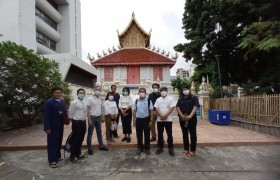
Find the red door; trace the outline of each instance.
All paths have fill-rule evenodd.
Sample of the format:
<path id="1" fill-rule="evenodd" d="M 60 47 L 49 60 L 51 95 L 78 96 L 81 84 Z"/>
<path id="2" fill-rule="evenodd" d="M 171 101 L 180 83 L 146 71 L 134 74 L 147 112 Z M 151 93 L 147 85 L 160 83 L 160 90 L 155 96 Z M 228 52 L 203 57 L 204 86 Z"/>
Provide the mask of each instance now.
<path id="1" fill-rule="evenodd" d="M 127 84 L 140 84 L 140 66 L 128 66 L 127 69 Z"/>
<path id="2" fill-rule="evenodd" d="M 161 81 L 163 81 L 163 71 L 162 67 L 154 67 L 153 70 L 153 80 L 156 81 L 159 79 Z"/>

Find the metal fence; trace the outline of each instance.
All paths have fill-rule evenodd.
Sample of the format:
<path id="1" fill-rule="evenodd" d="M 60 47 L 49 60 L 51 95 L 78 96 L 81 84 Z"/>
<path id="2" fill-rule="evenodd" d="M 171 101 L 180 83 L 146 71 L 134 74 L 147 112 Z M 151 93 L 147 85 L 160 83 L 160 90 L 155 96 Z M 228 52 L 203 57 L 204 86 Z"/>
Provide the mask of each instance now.
<path id="1" fill-rule="evenodd" d="M 212 109 L 223 110 L 230 110 L 231 112 L 231 119 L 235 119 L 236 120 L 249 122 L 257 124 L 262 124 L 276 126 L 280 126 L 280 94 L 275 94 L 277 95 L 267 95 L 255 96 L 251 96 L 240 98 L 226 98 L 214 99 L 211 101 L 211 105 Z"/>

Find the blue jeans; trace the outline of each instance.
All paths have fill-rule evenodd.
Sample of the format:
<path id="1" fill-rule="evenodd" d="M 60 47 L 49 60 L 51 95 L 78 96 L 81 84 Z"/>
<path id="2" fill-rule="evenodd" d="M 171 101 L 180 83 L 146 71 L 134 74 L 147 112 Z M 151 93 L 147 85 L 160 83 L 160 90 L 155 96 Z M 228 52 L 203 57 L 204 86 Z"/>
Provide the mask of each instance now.
<path id="1" fill-rule="evenodd" d="M 87 142 L 88 150 L 92 150 L 92 137 L 94 129 L 94 127 L 96 128 L 97 138 L 98 138 L 99 146 L 100 148 L 104 147 L 102 136 L 101 121 L 102 117 L 100 116 L 92 116 L 91 114 L 90 118 L 92 123 L 92 126 L 89 126 L 88 129 Z"/>

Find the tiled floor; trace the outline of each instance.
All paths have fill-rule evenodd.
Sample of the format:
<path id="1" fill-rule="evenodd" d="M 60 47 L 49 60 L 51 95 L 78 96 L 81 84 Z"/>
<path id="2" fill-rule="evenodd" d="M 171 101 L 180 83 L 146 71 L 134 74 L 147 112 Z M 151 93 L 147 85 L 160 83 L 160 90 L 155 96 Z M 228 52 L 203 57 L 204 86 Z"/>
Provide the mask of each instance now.
<path id="1" fill-rule="evenodd" d="M 244 129 L 238 127 L 228 126 L 219 126 L 211 124 L 206 120 L 199 119 L 197 128 L 198 140 L 198 146 L 210 146 L 219 145 L 221 146 L 228 145 L 232 146 L 237 145 L 253 145 L 276 144 L 280 144 L 280 138 L 275 137 Z M 42 149 L 46 147 L 46 134 L 44 133 L 42 125 L 35 125 L 35 126 L 4 132 L 0 132 L 0 150 Z M 122 134 L 122 128 L 120 124 L 118 131 L 121 138 L 115 139 L 116 142 L 109 147 L 112 148 L 123 148 L 136 147 L 136 141 L 135 128 L 133 127 L 132 139 L 131 143 L 121 142 Z M 179 124 L 178 119 L 175 119 L 173 123 L 173 137 L 175 146 L 182 146 L 182 133 Z M 65 126 L 64 138 L 63 143 L 64 143 L 71 129 L 71 126 Z M 98 145 L 97 139 L 95 131 L 92 139 L 94 146 Z M 105 134 L 105 127 L 103 123 L 103 140 L 106 145 Z M 152 146 L 156 146 L 156 142 L 152 142 Z M 164 134 L 165 141 L 168 135 Z M 86 144 L 86 136 L 85 138 L 84 145 Z"/>

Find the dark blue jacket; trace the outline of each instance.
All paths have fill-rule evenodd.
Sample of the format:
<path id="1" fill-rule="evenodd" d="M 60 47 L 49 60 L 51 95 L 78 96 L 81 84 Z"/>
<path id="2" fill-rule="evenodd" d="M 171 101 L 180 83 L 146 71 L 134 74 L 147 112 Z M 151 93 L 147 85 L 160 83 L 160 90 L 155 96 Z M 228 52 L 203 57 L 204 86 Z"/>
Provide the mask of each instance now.
<path id="1" fill-rule="evenodd" d="M 50 98 L 46 103 L 44 107 L 44 130 L 51 130 L 54 128 L 58 128 L 64 126 L 64 117 L 66 113 L 66 109 L 65 104 L 63 100 L 60 100 L 60 102 L 56 101 L 54 98 Z M 62 114 L 60 113 L 63 112 Z"/>

